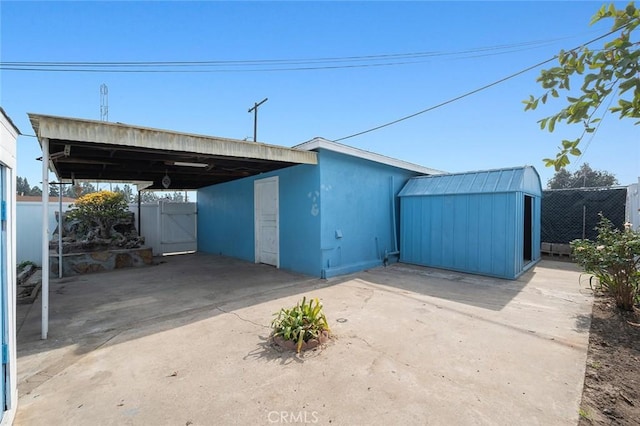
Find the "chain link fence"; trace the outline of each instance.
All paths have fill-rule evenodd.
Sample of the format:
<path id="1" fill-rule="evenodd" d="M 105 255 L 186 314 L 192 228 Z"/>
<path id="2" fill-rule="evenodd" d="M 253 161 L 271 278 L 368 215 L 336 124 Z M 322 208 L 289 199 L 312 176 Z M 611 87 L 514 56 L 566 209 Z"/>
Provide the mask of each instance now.
<path id="1" fill-rule="evenodd" d="M 570 255 L 570 250 L 568 244 L 575 239 L 586 239 L 596 240 L 597 234 L 595 228 L 600 220 L 599 213 L 601 213 L 613 223 L 613 225 L 622 229 L 625 222 L 625 216 L 627 193 L 627 187 L 605 187 L 603 188 L 591 188 L 548 190 L 543 191 L 541 207 L 541 237 L 543 253 Z"/>

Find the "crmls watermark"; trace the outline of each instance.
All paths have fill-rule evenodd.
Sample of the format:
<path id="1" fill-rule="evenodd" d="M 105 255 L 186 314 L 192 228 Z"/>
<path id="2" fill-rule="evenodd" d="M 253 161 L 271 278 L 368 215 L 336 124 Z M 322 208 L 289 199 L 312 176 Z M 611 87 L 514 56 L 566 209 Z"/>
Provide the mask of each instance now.
<path id="1" fill-rule="evenodd" d="M 316 424 L 319 420 L 318 412 L 314 411 L 300 411 L 296 412 L 288 411 L 270 411 L 267 416 L 269 423 L 292 424 Z"/>

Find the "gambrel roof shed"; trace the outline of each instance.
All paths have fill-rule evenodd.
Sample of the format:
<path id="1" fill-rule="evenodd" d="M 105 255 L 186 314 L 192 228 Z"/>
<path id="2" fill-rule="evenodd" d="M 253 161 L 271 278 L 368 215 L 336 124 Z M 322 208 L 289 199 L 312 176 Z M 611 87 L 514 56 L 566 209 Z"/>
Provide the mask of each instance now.
<path id="1" fill-rule="evenodd" d="M 542 190 L 539 175 L 533 167 L 525 166 L 512 168 L 430 176 L 415 177 L 409 180 L 400 193 L 401 203 L 401 261 L 415 264 L 512 279 L 516 278 L 540 259 L 540 207 Z"/>

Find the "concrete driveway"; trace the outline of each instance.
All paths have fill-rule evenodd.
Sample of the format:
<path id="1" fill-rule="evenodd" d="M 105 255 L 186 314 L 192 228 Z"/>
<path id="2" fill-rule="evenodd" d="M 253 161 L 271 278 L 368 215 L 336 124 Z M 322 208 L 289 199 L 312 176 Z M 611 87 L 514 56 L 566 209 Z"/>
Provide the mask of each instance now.
<path id="1" fill-rule="evenodd" d="M 39 299 L 26 315 L 18 334 L 19 405 L 15 425 L 85 424 L 102 425 L 336 424 L 342 425 L 437 424 L 576 424 L 583 382 L 592 298 L 579 284 L 579 272 L 569 263 L 544 261 L 517 281 L 506 281 L 398 264 L 328 281 L 306 277 L 227 258 L 204 255 L 168 257 L 158 266 L 75 277 L 51 283 L 50 340 L 39 341 Z M 335 337 L 325 348 L 299 356 L 273 348 L 268 341 L 270 320 L 279 307 L 294 305 L 303 295 L 321 298 Z"/>

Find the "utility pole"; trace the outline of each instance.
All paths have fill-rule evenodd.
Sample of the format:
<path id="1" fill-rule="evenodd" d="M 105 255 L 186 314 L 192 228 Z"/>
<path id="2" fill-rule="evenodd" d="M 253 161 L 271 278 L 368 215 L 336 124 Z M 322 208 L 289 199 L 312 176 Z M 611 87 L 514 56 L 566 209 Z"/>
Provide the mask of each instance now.
<path id="1" fill-rule="evenodd" d="M 100 87 L 100 121 L 108 121 L 108 86 L 103 83 Z"/>
<path id="2" fill-rule="evenodd" d="M 264 103 L 269 99 L 267 97 L 260 102 L 258 103 L 254 103 L 254 106 L 248 110 L 249 113 L 253 111 L 254 113 L 254 136 L 253 138 L 254 142 L 257 142 L 257 129 L 258 111 L 258 107 Z"/>

